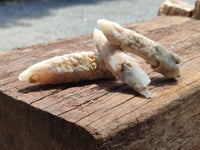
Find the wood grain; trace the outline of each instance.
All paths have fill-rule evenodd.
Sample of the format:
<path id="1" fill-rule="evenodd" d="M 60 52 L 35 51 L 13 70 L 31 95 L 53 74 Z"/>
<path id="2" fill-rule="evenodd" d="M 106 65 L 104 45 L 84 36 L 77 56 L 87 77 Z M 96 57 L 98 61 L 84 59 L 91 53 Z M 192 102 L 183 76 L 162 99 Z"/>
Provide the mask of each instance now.
<path id="1" fill-rule="evenodd" d="M 165 0 L 160 7 L 158 13 L 158 15 L 162 15 L 175 16 L 180 16 L 191 17 L 193 16 L 194 6 L 185 2 L 181 0 Z"/>
<path id="2" fill-rule="evenodd" d="M 145 64 L 143 60 L 137 57 L 143 69 L 147 71 L 152 81 L 149 87 L 154 96 L 152 99 L 146 99 L 137 94 L 132 88 L 114 79 L 89 81 L 73 84 L 47 85 L 37 84 L 32 84 L 18 81 L 17 77 L 19 73 L 29 66 L 37 62 L 57 55 L 61 55 L 77 51 L 93 51 L 95 50 L 91 34 L 44 43 L 23 48 L 0 54 L 0 132 L 0 149 L 34 149 L 70 149 L 84 150 L 107 149 L 111 150 L 120 149 L 182 149 L 196 148 L 199 144 L 200 132 L 200 66 L 200 44 L 199 40 L 200 36 L 200 21 L 182 17 L 171 17 L 161 16 L 152 19 L 126 25 L 127 27 L 148 37 L 162 44 L 167 48 L 176 53 L 182 57 L 181 69 L 181 79 L 177 82 L 165 78 L 161 75 L 152 71 L 149 65 Z"/>

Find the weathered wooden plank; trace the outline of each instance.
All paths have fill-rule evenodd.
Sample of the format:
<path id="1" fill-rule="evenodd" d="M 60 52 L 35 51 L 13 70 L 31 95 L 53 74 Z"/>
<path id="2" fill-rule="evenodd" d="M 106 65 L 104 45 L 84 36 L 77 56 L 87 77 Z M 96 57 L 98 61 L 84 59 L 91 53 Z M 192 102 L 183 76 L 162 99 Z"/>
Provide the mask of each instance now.
<path id="1" fill-rule="evenodd" d="M 163 15 L 176 16 L 180 16 L 191 17 L 193 15 L 194 7 L 194 6 L 182 1 L 183 0 L 165 0 L 162 4 L 159 9 L 158 15 Z"/>
<path id="2" fill-rule="evenodd" d="M 198 19 L 199 21 L 200 17 L 200 0 L 196 0 L 194 4 L 194 6 L 185 2 L 181 0 L 165 0 L 160 7 L 158 13 L 159 16 L 165 15 L 168 16 L 181 16 L 190 17 L 194 19 Z"/>
<path id="3" fill-rule="evenodd" d="M 0 53 L 0 132 L 0 149 L 26 149 L 33 147 L 32 149 L 111 149 L 136 149 L 165 148 L 169 149 L 190 148 L 197 146 L 199 143 L 200 127 L 200 110 L 198 109 L 200 105 L 200 45 L 199 41 L 200 35 L 200 22 L 192 19 L 181 17 L 166 17 L 162 16 L 148 20 L 126 25 L 127 27 L 136 31 L 162 44 L 182 57 L 181 72 L 181 79 L 177 82 L 164 78 L 160 74 L 153 72 L 149 66 L 144 61 L 137 57 L 143 69 L 147 71 L 152 80 L 152 82 L 149 87 L 154 94 L 153 99 L 145 99 L 141 97 L 130 87 L 114 79 L 87 81 L 74 84 L 48 85 L 24 83 L 17 80 L 17 75 L 23 70 L 29 66 L 37 62 L 51 57 L 57 55 L 61 55 L 77 51 L 94 51 L 94 46 L 91 34 L 72 38 L 63 39 L 24 48 L 5 53 Z"/>

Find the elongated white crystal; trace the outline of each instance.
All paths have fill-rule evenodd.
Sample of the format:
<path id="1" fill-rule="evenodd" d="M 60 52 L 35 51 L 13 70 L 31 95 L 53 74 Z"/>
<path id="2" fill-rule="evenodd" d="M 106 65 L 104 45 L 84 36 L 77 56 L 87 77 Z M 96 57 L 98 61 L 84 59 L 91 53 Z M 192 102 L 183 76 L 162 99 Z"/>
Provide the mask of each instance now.
<path id="1" fill-rule="evenodd" d="M 107 67 L 113 74 L 117 79 L 122 81 L 134 88 L 136 91 L 145 96 L 149 98 L 151 95 L 150 91 L 147 88 L 147 87 L 150 82 L 150 80 L 148 76 L 140 67 L 136 62 L 136 60 L 132 57 L 129 54 L 125 53 L 119 49 L 114 47 L 108 42 L 106 38 L 102 32 L 96 29 L 95 29 L 93 34 L 93 38 L 95 42 L 97 48 L 99 52 L 101 57 L 104 61 Z"/>
<path id="2" fill-rule="evenodd" d="M 97 21 L 99 22 L 98 23 L 100 28 L 108 40 L 111 44 L 131 53 L 135 54 L 141 57 L 146 60 L 146 62 L 150 64 L 153 70 L 157 72 L 162 73 L 165 77 L 170 78 L 178 79 L 180 75 L 179 70 L 181 58 L 179 56 L 175 54 L 171 51 L 169 51 L 160 44 L 153 41 L 144 36 L 137 33 L 131 30 L 125 28 L 114 22 L 109 21 L 102 19 Z"/>
<path id="3" fill-rule="evenodd" d="M 55 84 L 60 83 L 68 83 L 77 82 L 85 80 L 92 80 L 102 78 L 109 78 L 113 77 L 111 72 L 106 68 L 103 61 L 100 57 L 100 56 L 96 54 L 93 52 L 78 52 L 76 53 L 68 54 L 61 56 L 57 56 L 41 62 L 35 64 L 30 67 L 24 71 L 19 75 L 18 79 L 22 81 L 27 81 L 33 83 Z"/>

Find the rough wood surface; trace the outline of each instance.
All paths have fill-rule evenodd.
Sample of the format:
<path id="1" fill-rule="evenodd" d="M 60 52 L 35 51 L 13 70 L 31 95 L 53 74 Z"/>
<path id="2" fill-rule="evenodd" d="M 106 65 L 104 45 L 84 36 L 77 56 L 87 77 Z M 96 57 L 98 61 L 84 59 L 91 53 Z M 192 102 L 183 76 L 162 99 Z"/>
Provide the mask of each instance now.
<path id="1" fill-rule="evenodd" d="M 175 16 L 181 16 L 190 17 L 192 16 L 192 12 L 194 8 L 194 6 L 180 0 L 165 0 L 162 4 L 159 10 L 158 15 L 162 15 Z"/>
<path id="2" fill-rule="evenodd" d="M 0 54 L 0 149 L 14 149 L 70 149 L 85 150 L 106 149 L 110 150 L 115 149 L 198 149 L 200 136 L 200 49 L 200 21 L 182 17 L 166 17 L 162 16 L 148 20 L 127 25 L 126 26 L 162 44 L 182 57 L 181 72 L 181 77 L 179 81 L 168 80 L 159 74 L 152 71 L 149 65 L 145 64 L 143 60 L 138 59 L 143 69 L 147 71 L 152 81 L 150 88 L 154 95 L 153 99 L 145 99 L 139 96 L 133 89 L 126 85 L 113 79 L 101 80 L 64 85 L 53 85 L 31 84 L 18 81 L 17 77 L 20 72 L 29 66 L 37 62 L 51 57 L 57 55 L 61 55 L 77 51 L 94 51 L 94 46 L 91 34 L 77 37 L 58 40 L 15 50 Z"/>
<path id="3" fill-rule="evenodd" d="M 165 0 L 162 4 L 160 8 L 159 7 L 158 15 L 161 16 L 180 16 L 191 17 L 191 18 L 199 20 L 200 18 L 200 0 L 196 0 L 194 4 L 194 6 L 180 0 Z"/>

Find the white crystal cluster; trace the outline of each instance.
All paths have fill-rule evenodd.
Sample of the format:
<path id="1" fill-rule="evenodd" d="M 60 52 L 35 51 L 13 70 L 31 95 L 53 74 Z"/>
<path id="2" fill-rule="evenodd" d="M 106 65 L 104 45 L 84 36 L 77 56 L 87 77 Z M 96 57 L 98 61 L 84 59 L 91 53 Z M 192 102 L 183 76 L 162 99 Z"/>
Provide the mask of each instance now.
<path id="1" fill-rule="evenodd" d="M 139 65 L 134 58 L 127 53 L 127 52 L 135 54 L 143 58 L 146 62 L 150 64 L 153 70 L 162 74 L 168 78 L 172 78 L 178 80 L 180 75 L 179 70 L 181 58 L 177 55 L 170 51 L 169 51 L 160 44 L 153 41 L 131 30 L 125 28 L 114 22 L 109 21 L 102 19 L 98 20 L 98 24 L 101 30 L 94 29 L 93 37 L 96 47 L 99 53 L 99 55 L 93 52 L 80 52 L 59 56 L 54 57 L 35 64 L 27 69 L 18 76 L 19 80 L 23 81 L 27 81 L 33 83 L 42 83 L 49 84 L 66 83 L 77 82 L 85 80 L 91 80 L 103 78 L 110 78 L 114 75 L 116 79 L 120 80 L 134 88 L 138 92 L 148 98 L 151 98 L 151 93 L 147 87 L 151 81 L 145 71 L 141 69 Z"/>
<path id="2" fill-rule="evenodd" d="M 93 34 L 93 38 L 95 42 L 97 48 L 99 52 L 101 57 L 104 61 L 107 67 L 113 74 L 116 78 L 116 79 L 120 80 L 134 88 L 136 91 L 145 96 L 149 98 L 150 96 L 151 98 L 151 94 L 147 88 L 147 87 L 150 82 L 150 80 L 148 76 L 140 67 L 136 61 L 133 57 L 126 53 L 125 53 L 119 49 L 114 47 L 108 42 L 106 38 L 102 32 L 96 29 L 95 30 Z"/>
<path id="3" fill-rule="evenodd" d="M 109 21 L 102 19 L 103 20 L 98 20 L 98 25 L 99 23 L 100 28 L 110 43 L 115 46 L 120 48 L 124 51 L 126 51 L 137 55 L 144 59 L 147 63 L 149 63 L 154 71 L 161 73 L 166 77 L 168 78 L 172 78 L 178 81 L 179 75 L 180 77 L 179 70 L 181 58 L 177 55 L 172 52 L 173 51 L 168 51 L 164 46 L 151 40 L 146 37 L 131 30 L 124 28 L 118 24 L 114 22 Z"/>

